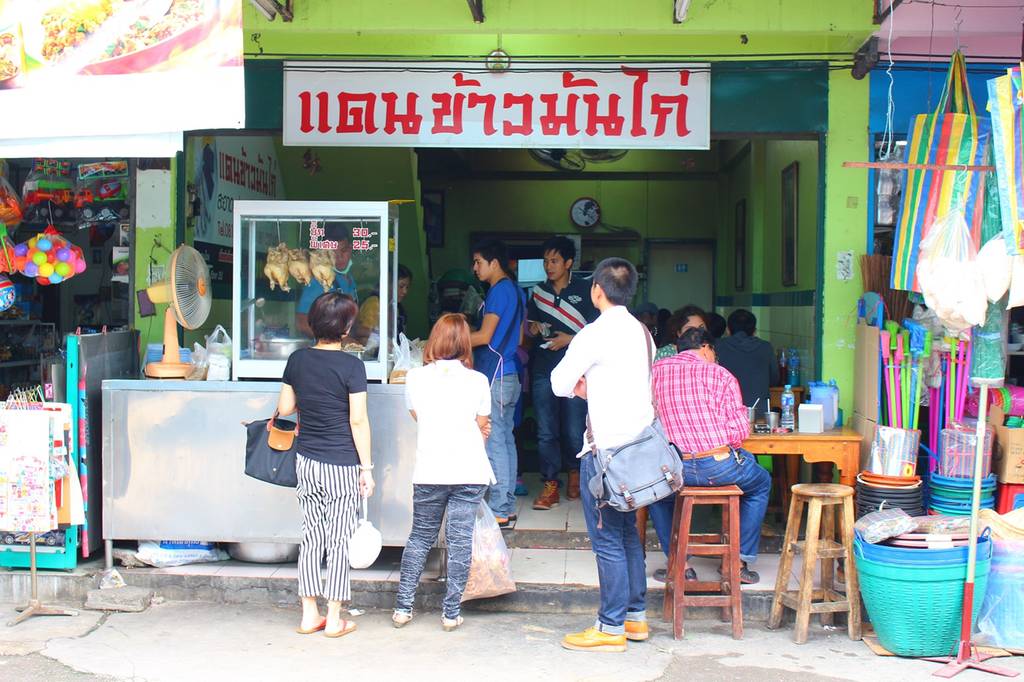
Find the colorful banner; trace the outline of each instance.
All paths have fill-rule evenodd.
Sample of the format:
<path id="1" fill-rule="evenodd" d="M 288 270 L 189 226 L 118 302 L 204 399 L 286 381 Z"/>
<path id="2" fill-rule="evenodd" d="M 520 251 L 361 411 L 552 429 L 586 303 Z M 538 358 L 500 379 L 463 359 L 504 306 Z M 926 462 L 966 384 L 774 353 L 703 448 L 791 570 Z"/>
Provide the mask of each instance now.
<path id="1" fill-rule="evenodd" d="M 187 182 L 196 199 L 193 205 L 195 224 L 194 245 L 205 257 L 210 268 L 215 298 L 230 298 L 232 263 L 233 202 L 240 199 L 277 200 L 285 198 L 284 184 L 279 169 L 274 138 L 269 136 L 196 136 L 189 139 L 187 155 Z"/>
<path id="2" fill-rule="evenodd" d="M 1003 235 L 1006 240 L 1008 251 L 1012 254 L 1024 253 L 1024 115 L 1024 88 L 1022 84 L 1022 67 L 1007 69 L 1007 75 L 988 81 L 989 105 L 992 119 L 995 163 L 997 172 Z"/>
<path id="3" fill-rule="evenodd" d="M 8 144 L 23 153 L 25 140 L 82 137 L 160 135 L 192 129 L 244 127 L 244 77 L 242 65 L 242 0 L 0 0 L 0 104 L 4 125 L 0 133 L 0 155 Z"/>
<path id="4" fill-rule="evenodd" d="M 461 63 L 286 62 L 284 84 L 284 144 L 298 146 L 412 146 L 709 149 L 710 140 L 710 73 L 708 64 L 522 64 L 500 73 Z"/>

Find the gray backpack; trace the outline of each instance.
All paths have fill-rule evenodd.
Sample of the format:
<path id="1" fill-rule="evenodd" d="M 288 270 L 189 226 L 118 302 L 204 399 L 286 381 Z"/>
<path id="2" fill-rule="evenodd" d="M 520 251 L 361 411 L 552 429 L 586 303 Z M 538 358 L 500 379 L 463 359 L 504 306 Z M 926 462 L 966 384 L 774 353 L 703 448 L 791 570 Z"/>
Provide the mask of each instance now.
<path id="1" fill-rule="evenodd" d="M 595 462 L 597 472 L 586 484 L 597 501 L 599 507 L 608 506 L 621 512 L 634 511 L 665 498 L 676 495 L 682 489 L 684 480 L 682 459 L 677 449 L 669 442 L 657 417 L 634 440 L 614 448 L 600 449 L 595 446 L 590 422 L 588 415 L 587 436 Z M 653 365 L 651 346 L 653 342 L 647 328 L 641 324 L 644 329 L 649 365 Z"/>

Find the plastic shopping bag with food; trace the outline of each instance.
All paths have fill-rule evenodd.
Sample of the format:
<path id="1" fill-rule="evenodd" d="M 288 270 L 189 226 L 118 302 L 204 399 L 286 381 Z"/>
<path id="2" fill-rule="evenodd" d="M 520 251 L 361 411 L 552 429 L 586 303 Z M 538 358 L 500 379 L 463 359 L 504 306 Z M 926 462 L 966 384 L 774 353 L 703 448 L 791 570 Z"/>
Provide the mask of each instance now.
<path id="1" fill-rule="evenodd" d="M 474 527 L 472 557 L 469 578 L 462 598 L 463 602 L 475 599 L 495 597 L 516 591 L 516 585 L 510 573 L 510 555 L 495 517 L 485 502 L 481 502 L 477 510 Z"/>

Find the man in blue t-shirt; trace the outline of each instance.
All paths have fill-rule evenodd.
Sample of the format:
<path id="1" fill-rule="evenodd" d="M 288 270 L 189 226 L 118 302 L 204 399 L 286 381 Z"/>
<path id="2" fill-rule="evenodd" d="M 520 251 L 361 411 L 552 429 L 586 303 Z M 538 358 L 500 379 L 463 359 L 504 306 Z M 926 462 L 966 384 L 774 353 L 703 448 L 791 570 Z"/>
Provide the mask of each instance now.
<path id="1" fill-rule="evenodd" d="M 515 409 L 521 393 L 517 349 L 521 342 L 525 309 L 524 296 L 510 274 L 505 244 L 495 240 L 485 240 L 473 248 L 473 270 L 479 280 L 490 286 L 482 309 L 483 317 L 480 329 L 470 334 L 474 352 L 474 368 L 487 377 L 491 387 L 491 434 L 485 445 L 497 483 L 489 490 L 488 503 L 500 526 L 507 527 L 515 520 L 515 500 L 514 491 L 517 474 L 518 458 L 514 435 Z"/>
<path id="2" fill-rule="evenodd" d="M 353 298 L 358 304 L 357 286 L 353 277 L 349 274 L 352 267 L 352 246 L 351 239 L 347 236 L 341 236 L 338 240 L 338 247 L 334 253 L 335 269 L 335 279 L 331 290 L 343 293 Z M 324 288 L 315 277 L 302 290 L 296 308 L 296 327 L 299 333 L 309 337 L 313 336 L 307 320 L 308 313 L 314 301 L 325 292 Z"/>

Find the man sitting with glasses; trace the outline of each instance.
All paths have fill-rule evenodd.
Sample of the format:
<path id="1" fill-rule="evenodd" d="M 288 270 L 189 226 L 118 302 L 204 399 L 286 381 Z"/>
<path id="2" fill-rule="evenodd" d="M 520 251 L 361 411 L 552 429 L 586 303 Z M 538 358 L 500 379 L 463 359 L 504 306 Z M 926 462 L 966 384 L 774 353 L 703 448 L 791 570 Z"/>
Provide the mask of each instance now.
<path id="1" fill-rule="evenodd" d="M 748 415 L 736 377 L 716 362 L 713 338 L 705 328 L 694 328 L 682 333 L 677 343 L 679 354 L 659 361 L 653 366 L 653 389 L 658 415 L 669 439 L 678 449 L 683 459 L 685 486 L 708 487 L 736 485 L 744 492 L 740 502 L 740 533 L 741 583 L 748 584 L 759 582 L 759 575 L 747 567 L 756 560 L 759 548 L 760 530 L 766 512 L 771 486 L 771 476 L 751 454 L 739 448 L 749 434 Z M 659 540 L 666 546 L 671 535 L 671 518 L 658 515 L 653 517 Z M 688 566 L 686 571 L 688 579 L 696 579 L 696 573 Z"/>

